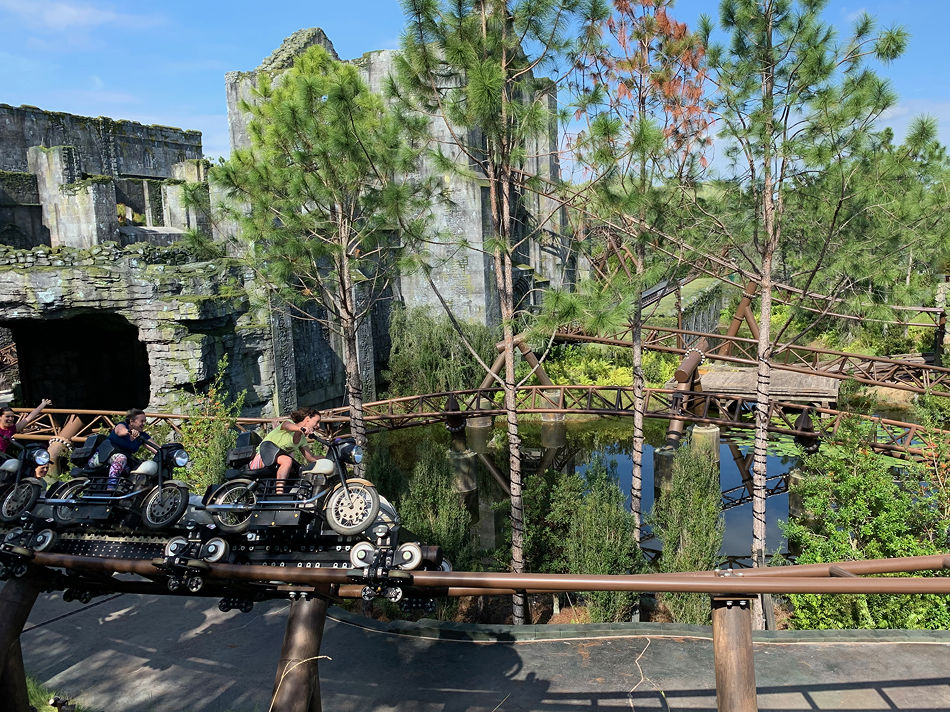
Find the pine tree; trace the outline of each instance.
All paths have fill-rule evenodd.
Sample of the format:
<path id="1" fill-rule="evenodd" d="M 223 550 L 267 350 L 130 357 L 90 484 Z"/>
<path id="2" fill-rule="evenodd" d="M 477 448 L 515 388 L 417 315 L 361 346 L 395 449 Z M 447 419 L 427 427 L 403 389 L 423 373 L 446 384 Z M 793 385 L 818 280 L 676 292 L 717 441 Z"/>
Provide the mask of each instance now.
<path id="1" fill-rule="evenodd" d="M 887 62 L 902 54 L 907 37 L 901 28 L 873 35 L 873 21 L 866 13 L 858 20 L 853 35 L 843 44 L 837 44 L 833 29 L 820 19 L 825 0 L 724 0 L 721 7 L 721 25 L 731 35 L 728 48 L 710 47 L 708 53 L 711 77 L 718 89 L 720 129 L 737 174 L 726 187 L 739 192 L 730 203 L 747 208 L 743 214 L 717 221 L 735 252 L 748 261 L 749 270 L 756 274 L 761 296 L 758 344 L 756 431 L 753 470 L 753 531 L 752 558 L 755 565 L 764 564 L 766 459 L 771 392 L 772 315 L 774 272 L 786 241 L 796 237 L 786 231 L 788 199 L 796 178 L 811 172 L 839 171 L 844 162 L 866 145 L 875 120 L 895 101 L 892 91 L 864 64 L 868 55 Z M 826 197 L 840 205 L 849 200 L 848 192 Z M 704 17 L 703 28 L 707 46 L 712 24 Z"/>
<path id="2" fill-rule="evenodd" d="M 635 536 L 639 542 L 641 519 L 644 392 L 641 291 L 665 278 L 672 281 L 681 265 L 670 265 L 648 255 L 647 245 L 665 232 L 681 233 L 686 216 L 684 195 L 698 183 L 700 171 L 707 165 L 702 151 L 707 144 L 708 113 L 704 93 L 704 49 L 697 36 L 669 14 L 673 0 L 630 0 L 614 2 L 613 13 L 587 29 L 598 41 L 589 43 L 577 57 L 574 87 L 578 97 L 578 113 L 587 123 L 575 142 L 576 161 L 590 173 L 587 198 L 591 201 L 584 218 L 590 236 L 602 236 L 601 255 L 594 279 L 602 283 L 599 291 L 615 295 L 614 307 L 621 310 L 630 327 L 633 348 L 634 402 L 631 509 L 636 521 Z M 593 318 L 603 321 L 603 298 L 595 299 Z"/>
<path id="3" fill-rule="evenodd" d="M 488 188 L 492 235 L 484 244 L 491 256 L 501 315 L 505 362 L 503 384 L 509 450 L 512 538 L 512 571 L 524 572 L 521 449 L 516 408 L 515 353 L 514 338 L 519 321 L 514 284 L 514 268 L 528 241 L 543 234 L 546 216 L 529 217 L 526 207 L 526 190 L 540 188 L 528 168 L 538 161 L 537 150 L 555 118 L 557 78 L 541 78 L 540 72 L 554 69 L 553 64 L 571 45 L 565 34 L 583 4 L 597 11 L 601 3 L 567 0 L 403 0 L 408 23 L 397 65 L 398 80 L 390 89 L 410 107 L 443 120 L 451 138 L 432 157 L 445 172 L 481 179 Z M 524 595 L 514 595 L 513 622 L 524 623 Z"/>
<path id="4" fill-rule="evenodd" d="M 357 328 L 379 301 L 386 298 L 396 277 L 402 252 L 425 227 L 427 184 L 405 179 L 414 172 L 419 152 L 412 143 L 425 133 L 424 119 L 396 116 L 365 85 L 354 66 L 333 60 L 323 48 L 316 45 L 302 54 L 274 87 L 268 75 L 263 73 L 251 101 L 241 105 L 250 115 L 250 148 L 235 150 L 229 161 L 213 169 L 210 176 L 231 198 L 230 213 L 239 225 L 239 248 L 277 299 L 297 317 L 314 318 L 314 304 L 326 311 L 322 322 L 341 336 L 352 430 L 358 441 L 365 442 L 362 387 L 357 354 Z"/>

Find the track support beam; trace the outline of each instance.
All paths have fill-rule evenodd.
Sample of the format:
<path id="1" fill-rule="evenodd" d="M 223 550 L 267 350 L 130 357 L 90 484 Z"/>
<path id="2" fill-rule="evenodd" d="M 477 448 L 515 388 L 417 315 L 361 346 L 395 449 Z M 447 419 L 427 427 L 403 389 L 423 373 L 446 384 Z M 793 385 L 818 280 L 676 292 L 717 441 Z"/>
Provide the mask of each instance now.
<path id="1" fill-rule="evenodd" d="M 308 600 L 296 600 L 291 602 L 280 659 L 275 680 L 271 709 L 272 712 L 322 712 L 318 662 L 327 613 L 329 588 L 323 588 L 319 592 L 322 596 Z"/>
<path id="2" fill-rule="evenodd" d="M 712 616 L 714 659 L 718 712 L 757 712 L 757 705 L 752 640 L 751 597 L 727 596 L 713 596 L 712 601 Z"/>
<path id="3" fill-rule="evenodd" d="M 5 699 L 4 708 L 14 712 L 29 712 L 30 708 L 28 696 L 20 642 L 20 634 L 38 596 L 44 586 L 45 576 L 32 568 L 22 577 L 9 579 L 0 590 L 0 699 Z"/>

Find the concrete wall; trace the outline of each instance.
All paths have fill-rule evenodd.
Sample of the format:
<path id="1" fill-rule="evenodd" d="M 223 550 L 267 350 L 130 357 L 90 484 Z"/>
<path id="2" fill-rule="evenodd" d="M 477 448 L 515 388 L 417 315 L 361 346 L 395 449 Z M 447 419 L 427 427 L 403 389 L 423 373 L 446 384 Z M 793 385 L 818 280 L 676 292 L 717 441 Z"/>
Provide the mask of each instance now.
<path id="1" fill-rule="evenodd" d="M 85 173 L 115 176 L 169 177 L 173 163 L 202 157 L 200 132 L 101 117 L 94 118 L 44 110 L 28 106 L 15 107 L 0 103 L 0 171 L 27 171 L 27 151 L 30 147 L 70 145 L 76 148 Z"/>

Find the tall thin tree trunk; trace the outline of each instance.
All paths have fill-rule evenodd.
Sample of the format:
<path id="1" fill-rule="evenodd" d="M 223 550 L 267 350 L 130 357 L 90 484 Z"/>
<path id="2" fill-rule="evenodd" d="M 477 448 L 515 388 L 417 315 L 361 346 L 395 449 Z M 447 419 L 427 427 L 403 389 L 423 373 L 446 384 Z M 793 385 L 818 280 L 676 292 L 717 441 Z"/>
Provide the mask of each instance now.
<path id="1" fill-rule="evenodd" d="M 758 363 L 756 389 L 756 423 L 752 470 L 753 492 L 752 500 L 753 524 L 751 552 L 753 567 L 765 566 L 766 540 L 766 495 L 768 432 L 770 409 L 770 386 L 771 368 L 769 360 L 770 356 L 771 282 L 771 253 L 763 261 L 761 288 L 761 299 L 759 333 L 757 352 Z M 758 629 L 763 629 L 763 618 L 758 597 L 755 602 L 753 624 Z"/>
<path id="2" fill-rule="evenodd" d="M 348 265 L 344 259 L 340 270 L 341 280 L 341 303 L 340 307 L 346 386 L 349 402 L 350 420 L 351 431 L 357 444 L 365 448 L 367 443 L 363 404 L 363 394 L 362 379 L 359 365 L 358 344 L 354 289 Z M 358 478 L 363 476 L 365 463 L 354 464 L 354 473 Z"/>
<path id="3" fill-rule="evenodd" d="M 644 432 L 643 428 L 645 404 L 645 379 L 643 371 L 642 328 L 642 293 L 643 283 L 637 285 L 637 297 L 632 325 L 632 339 L 634 406 L 632 470 L 631 485 L 631 512 L 634 518 L 634 539 L 639 547 L 642 534 L 642 486 L 644 439 Z M 642 279 L 645 268 L 645 249 L 642 241 L 638 241 L 636 247 L 636 270 L 638 281 Z"/>
<path id="4" fill-rule="evenodd" d="M 761 296 L 759 332 L 757 344 L 756 423 L 752 470 L 752 493 L 753 525 L 751 553 L 753 567 L 765 566 L 766 539 L 766 495 L 768 432 L 771 397 L 770 381 L 772 282 L 773 261 L 779 242 L 782 202 L 776 203 L 771 147 L 768 139 L 764 147 L 762 202 L 763 240 L 761 248 Z M 765 120 L 765 136 L 771 137 L 774 100 L 774 66 L 768 64 L 762 73 L 761 87 Z M 760 629 L 765 628 L 761 598 L 756 596 L 753 607 L 753 628 Z M 768 12 L 764 51 L 771 53 L 772 15 Z"/>

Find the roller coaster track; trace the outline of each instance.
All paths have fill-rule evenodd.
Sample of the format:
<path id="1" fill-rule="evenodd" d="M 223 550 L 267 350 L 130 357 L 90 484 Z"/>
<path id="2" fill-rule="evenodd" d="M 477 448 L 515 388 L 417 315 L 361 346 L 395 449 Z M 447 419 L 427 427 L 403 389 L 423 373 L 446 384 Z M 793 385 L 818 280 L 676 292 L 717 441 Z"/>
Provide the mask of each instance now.
<path id="1" fill-rule="evenodd" d="M 843 420 L 848 417 L 859 417 L 874 424 L 874 432 L 868 445 L 872 450 L 898 458 L 921 460 L 929 457 L 929 450 L 937 440 L 950 440 L 950 431 L 930 429 L 923 425 L 867 416 L 854 416 L 846 412 L 796 403 L 772 402 L 769 412 L 769 430 L 772 434 L 834 440 Z M 476 389 L 406 397 L 363 404 L 366 421 L 384 429 L 396 429 L 440 422 L 451 416 L 466 418 L 503 415 L 500 389 Z M 645 389 L 645 417 L 717 425 L 725 428 L 754 429 L 755 399 L 703 392 Z M 518 388 L 515 407 L 520 414 L 560 413 L 626 417 L 634 415 L 634 388 L 617 386 L 572 386 L 534 386 Z M 345 407 L 326 411 L 327 420 L 343 420 L 349 415 Z M 448 407 L 449 396 L 454 396 L 459 408 L 457 412 Z M 808 425 L 798 425 L 804 417 Z"/>
<path id="2" fill-rule="evenodd" d="M 831 311 L 830 305 L 844 303 L 842 298 L 796 287 L 780 282 L 773 282 L 773 294 L 775 301 L 785 304 L 792 304 L 794 300 L 798 300 L 796 306 L 802 309 L 819 315 L 849 320 L 929 328 L 939 328 L 945 316 L 944 310 L 938 307 L 890 306 L 894 311 L 903 312 L 929 320 L 924 322 L 910 322 L 871 318 Z M 720 256 L 704 253 L 686 242 L 673 237 L 668 237 L 678 249 L 672 249 L 658 240 L 652 241 L 651 246 L 654 250 L 678 261 L 684 260 L 683 250 L 689 253 L 690 272 L 694 275 L 701 274 L 735 286 L 729 275 L 739 275 L 746 281 L 758 282 L 761 277 L 753 272 L 742 268 L 737 263 L 726 256 Z M 631 258 L 620 250 L 613 253 L 623 261 Z M 806 299 L 824 305 L 820 308 L 802 303 Z M 784 292 L 786 297 L 778 296 Z"/>
<path id="3" fill-rule="evenodd" d="M 950 397 L 950 390 L 938 390 L 950 386 L 950 369 L 888 358 L 854 354 L 791 344 L 777 344 L 773 349 L 772 368 L 804 374 L 813 374 L 841 380 L 852 379 L 864 384 L 944 397 Z M 685 354 L 704 338 L 714 346 L 703 351 L 705 358 L 709 360 L 748 366 L 757 366 L 757 343 L 755 339 L 704 333 L 665 327 L 648 326 L 643 329 L 643 348 L 669 353 Z M 630 347 L 632 339 L 631 328 L 606 336 L 592 336 L 577 328 L 565 328 L 555 334 L 555 340 L 562 342 L 586 342 L 625 347 Z"/>

